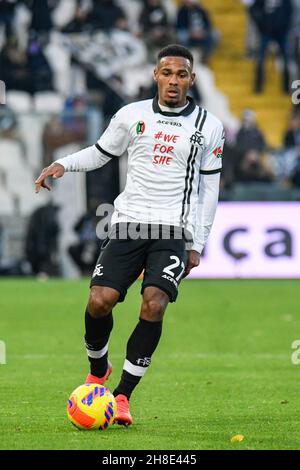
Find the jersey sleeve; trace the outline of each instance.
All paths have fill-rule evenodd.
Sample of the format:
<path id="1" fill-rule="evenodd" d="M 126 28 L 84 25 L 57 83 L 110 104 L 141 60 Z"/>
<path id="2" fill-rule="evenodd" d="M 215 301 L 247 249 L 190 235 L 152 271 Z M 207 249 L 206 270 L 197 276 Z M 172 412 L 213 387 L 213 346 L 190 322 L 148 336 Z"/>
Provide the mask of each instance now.
<path id="1" fill-rule="evenodd" d="M 219 192 L 220 173 L 215 174 L 209 173 L 211 174 L 205 174 L 205 176 L 201 176 L 196 214 L 195 226 L 194 241 L 191 249 L 195 250 L 201 254 L 208 238 L 212 227 L 216 212 Z"/>
<path id="2" fill-rule="evenodd" d="M 128 146 L 130 141 L 130 137 L 128 125 L 128 112 L 125 107 L 120 109 L 112 118 L 108 126 L 98 141 L 97 140 L 96 146 L 101 153 L 111 158 L 116 157 L 120 157 L 126 150 Z"/>
<path id="3" fill-rule="evenodd" d="M 201 159 L 199 190 L 198 195 L 198 201 L 196 213 L 194 241 L 192 248 L 201 254 L 210 233 L 212 227 L 216 212 L 218 200 L 220 179 L 220 174 L 222 167 L 222 157 L 224 142 L 224 130 L 220 121 L 218 121 L 212 132 L 210 141 Z"/>
<path id="4" fill-rule="evenodd" d="M 75 172 L 90 171 L 95 169 L 100 168 L 112 159 L 103 154 L 93 145 L 93 146 L 88 147 L 81 150 L 72 154 L 57 160 L 53 163 L 58 163 L 62 165 L 66 172 Z"/>
<path id="5" fill-rule="evenodd" d="M 223 126 L 219 120 L 218 123 L 212 131 L 209 143 L 202 156 L 201 162 L 200 173 L 203 174 L 207 174 L 220 173 L 222 168 L 222 158 L 224 143 L 224 131 Z"/>

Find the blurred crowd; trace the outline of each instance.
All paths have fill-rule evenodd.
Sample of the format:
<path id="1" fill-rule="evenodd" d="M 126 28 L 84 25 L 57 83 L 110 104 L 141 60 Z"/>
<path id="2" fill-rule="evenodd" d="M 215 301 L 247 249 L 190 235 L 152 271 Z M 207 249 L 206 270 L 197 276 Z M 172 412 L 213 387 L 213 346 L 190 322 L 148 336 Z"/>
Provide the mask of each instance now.
<path id="1" fill-rule="evenodd" d="M 74 142 L 81 146 L 98 137 L 97 132 L 91 135 L 90 120 L 93 109 L 100 109 L 104 116 L 104 123 L 123 105 L 130 101 L 151 98 L 155 93 L 155 86 L 152 80 L 152 71 L 157 51 L 166 44 L 178 42 L 192 49 L 198 63 L 208 68 L 211 57 L 223 38 L 213 23 L 210 11 L 197 0 L 0 0 L 0 79 L 5 82 L 7 93 L 18 92 L 28 95 L 36 107 L 29 110 L 50 108 L 55 113 L 43 124 L 42 139 L 43 162 L 36 166 L 32 165 L 33 171 L 51 163 L 58 148 Z M 224 154 L 224 168 L 221 181 L 221 199 L 226 200 L 243 198 L 253 184 L 300 190 L 300 107 L 294 104 L 280 149 L 272 149 L 257 124 L 254 109 L 245 109 L 240 119 L 239 130 L 226 129 L 227 136 Z M 291 90 L 291 81 L 300 78 L 300 0 L 240 0 L 248 11 L 248 23 L 246 36 L 245 57 L 256 61 L 254 93 L 263 93 L 266 78 L 264 65 L 268 52 L 273 50 L 280 60 L 282 73 L 282 90 L 285 94 Z M 57 273 L 57 262 L 53 257 L 56 251 L 59 230 L 56 222 L 57 208 L 47 205 L 32 214 L 28 228 L 26 251 L 33 272 Z M 74 228 L 79 240 L 69 247 L 69 254 L 82 273 L 86 274 L 92 269 L 98 249 L 90 201 L 99 198 L 97 178 L 100 174 L 88 174 L 88 212 L 79 219 Z M 24 146 L 18 127 L 15 108 L 8 106 L 0 108 L 0 137 L 12 140 Z M 44 234 L 36 232 L 35 228 L 45 216 L 51 226 Z M 108 180 L 119 171 L 115 166 L 102 171 L 102 177 Z M 196 86 L 190 91 L 199 105 L 202 101 L 201 90 Z M 114 187 L 109 202 L 117 195 L 118 188 Z M 37 246 L 45 254 L 37 257 Z M 235 193 L 237 187 L 243 188 L 244 193 Z M 278 197 L 273 192 L 269 198 Z M 45 106 L 41 107 L 43 95 Z"/>
<path id="2" fill-rule="evenodd" d="M 202 63 L 208 63 L 211 55 L 221 39 L 220 34 L 213 25 L 209 10 L 203 7 L 200 0 L 26 0 L 0 0 L 0 25 L 2 32 L 0 61 L 1 77 L 7 84 L 7 89 L 22 90 L 32 93 L 44 90 L 54 90 L 61 91 L 55 79 L 56 70 L 59 66 L 49 51 L 49 44 L 63 45 L 70 51 L 72 60 L 78 60 L 81 66 L 87 66 L 86 59 L 96 59 L 97 64 L 89 64 L 89 69 L 98 79 L 110 77 L 115 82 L 115 86 L 126 97 L 126 85 L 122 84 L 121 63 L 117 66 L 112 59 L 117 55 L 112 43 L 116 41 L 125 56 L 129 55 L 131 46 L 137 61 L 142 61 L 145 53 L 150 61 L 154 57 L 156 50 L 171 42 L 178 42 L 197 51 Z M 282 90 L 288 93 L 290 85 L 290 68 L 299 76 L 300 32 L 300 0 L 241 0 L 247 10 L 249 18 L 248 23 L 246 45 L 247 56 L 257 60 L 256 75 L 254 87 L 257 93 L 262 93 L 265 80 L 264 63 L 271 44 L 282 61 Z M 99 46 L 98 54 L 93 52 L 92 43 L 97 34 L 96 42 Z M 84 40 L 82 35 L 93 35 L 93 40 Z M 106 45 L 103 44 L 103 36 L 108 35 L 110 39 Z M 87 84 L 88 88 L 96 84 L 90 80 Z M 78 49 L 85 49 L 85 59 Z M 56 32 L 65 37 L 65 41 L 59 36 L 53 34 Z M 59 72 L 63 74 L 63 66 Z"/>
<path id="3" fill-rule="evenodd" d="M 34 96 L 43 92 L 57 92 L 64 101 L 75 95 L 90 96 L 96 90 L 101 97 L 99 102 L 107 120 L 121 106 L 129 101 L 151 97 L 155 91 L 150 68 L 144 66 L 153 63 L 157 51 L 167 43 L 178 42 L 192 49 L 198 62 L 209 65 L 209 60 L 222 38 L 212 21 L 210 10 L 205 8 L 200 0 L 0 0 L 0 79 L 5 82 L 7 91 L 22 91 Z M 244 4 L 249 16 L 246 41 L 246 56 L 257 61 L 254 87 L 256 94 L 264 90 L 265 76 L 264 65 L 267 53 L 273 48 L 281 61 L 282 79 L 282 90 L 287 93 L 291 90 L 291 81 L 300 77 L 300 0 L 239 0 Z M 196 85 L 192 92 L 197 101 L 201 102 L 201 92 Z"/>
<path id="4" fill-rule="evenodd" d="M 259 128 L 256 121 L 256 113 L 251 109 L 245 109 L 241 117 L 241 125 L 237 133 L 232 140 L 227 139 L 225 146 L 223 164 L 223 173 L 221 179 L 221 198 L 230 200 L 233 195 L 230 191 L 235 185 L 242 184 L 246 193 L 251 184 L 262 184 L 261 189 L 264 187 L 270 189 L 270 199 L 280 199 L 286 191 L 285 199 L 291 198 L 292 193 L 284 190 L 287 190 L 295 188 L 296 199 L 300 198 L 300 107 L 294 106 L 291 111 L 291 116 L 286 130 L 282 138 L 282 146 L 278 150 L 269 146 L 263 133 Z M 257 193 L 257 198 L 253 195 L 248 197 L 250 199 L 260 200 L 260 195 L 259 186 L 253 186 Z M 279 192 L 281 187 L 283 192 Z"/>
<path id="5" fill-rule="evenodd" d="M 248 22 L 246 44 L 246 53 L 249 58 L 255 59 L 257 63 L 254 89 L 256 93 L 262 93 L 265 81 L 264 65 L 267 53 L 271 50 L 271 46 L 275 48 L 276 52 L 282 63 L 282 90 L 287 94 L 290 89 L 290 65 L 294 67 L 294 74 L 299 75 L 300 66 L 299 61 L 300 19 L 300 4 L 299 0 L 241 0 L 247 9 L 248 15 Z"/>

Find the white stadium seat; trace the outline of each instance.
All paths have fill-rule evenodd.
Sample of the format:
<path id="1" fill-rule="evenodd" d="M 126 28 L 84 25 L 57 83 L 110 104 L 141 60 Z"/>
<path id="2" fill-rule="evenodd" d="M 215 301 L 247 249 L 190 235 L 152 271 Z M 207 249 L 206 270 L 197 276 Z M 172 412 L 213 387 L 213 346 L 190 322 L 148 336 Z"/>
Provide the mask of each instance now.
<path id="1" fill-rule="evenodd" d="M 35 175 L 22 154 L 22 150 L 19 143 L 4 138 L 0 143 L 0 169 L 3 176 L 3 180 L 5 184 L 1 184 L 0 201 L 0 214 L 12 214 L 16 209 L 23 215 L 29 215 L 35 207 L 47 203 L 49 195 L 44 192 L 37 196 L 34 191 L 34 180 Z M 14 205 L 14 198 L 17 203 Z"/>
<path id="2" fill-rule="evenodd" d="M 59 0 L 58 4 L 52 13 L 52 19 L 56 27 L 59 29 L 63 27 L 67 24 L 74 18 L 76 11 L 76 0 Z"/>
<path id="3" fill-rule="evenodd" d="M 20 144 L 16 141 L 9 139 L 0 139 L 0 168 L 6 169 L 7 168 L 20 168 L 25 166 L 25 156 L 22 155 L 22 149 Z"/>
<path id="4" fill-rule="evenodd" d="M 0 186 L 0 215 L 10 215 L 14 214 L 15 210 L 14 199 L 12 195 L 8 190 Z"/>
<path id="5" fill-rule="evenodd" d="M 59 113 L 63 110 L 64 104 L 64 100 L 58 93 L 54 92 L 40 92 L 35 94 L 33 99 L 34 103 L 34 110 L 39 113 Z"/>
<path id="6" fill-rule="evenodd" d="M 27 159 L 32 169 L 37 172 L 41 169 L 42 161 L 42 135 L 45 123 L 49 118 L 45 114 L 41 115 L 28 114 L 24 114 L 18 116 L 19 129 L 26 147 L 26 153 Z"/>
<path id="7" fill-rule="evenodd" d="M 9 108 L 13 111 L 17 113 L 23 113 L 30 112 L 32 109 L 32 98 L 30 94 L 26 92 L 22 91 L 15 91 L 11 90 L 13 91 L 7 91 L 6 96 L 6 103 Z"/>
<path id="8" fill-rule="evenodd" d="M 68 96 L 73 87 L 72 78 L 71 58 L 71 54 L 69 50 L 63 45 L 63 35 L 57 32 L 52 32 L 50 37 L 50 41 L 44 50 L 45 55 L 53 72 L 54 84 L 55 90 L 63 96 Z"/>

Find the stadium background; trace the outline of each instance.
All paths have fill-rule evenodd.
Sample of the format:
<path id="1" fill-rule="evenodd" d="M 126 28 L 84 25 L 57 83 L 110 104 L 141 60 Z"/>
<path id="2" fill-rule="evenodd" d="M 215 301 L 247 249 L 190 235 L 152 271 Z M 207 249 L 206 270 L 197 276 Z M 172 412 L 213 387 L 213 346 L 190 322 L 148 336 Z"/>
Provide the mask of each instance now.
<path id="1" fill-rule="evenodd" d="M 254 21 L 251 0 L 204 0 L 200 2 L 124 0 L 106 1 L 78 0 L 0 0 L 0 79 L 6 84 L 6 94 L 2 93 L 0 111 L 0 304 L 1 376 L 13 386 L 25 385 L 18 404 L 10 403 L 2 416 L 5 431 L 0 448 L 105 448 L 106 442 L 69 433 L 61 411 L 67 395 L 84 377 L 86 366 L 82 343 L 82 314 L 87 293 L 88 280 L 101 240 L 94 233 L 101 216 L 95 212 L 98 204 L 111 203 L 125 184 L 126 156 L 88 174 L 67 174 L 61 181 L 51 182 L 51 193 L 34 194 L 34 181 L 42 169 L 56 159 L 95 142 L 116 110 L 128 102 L 153 96 L 152 72 L 157 51 L 169 42 L 180 42 L 189 46 L 195 55 L 196 87 L 191 91 L 197 101 L 221 119 L 227 132 L 219 205 L 215 223 L 200 266 L 189 277 L 208 279 L 183 282 L 181 300 L 172 308 L 166 322 L 167 333 L 147 382 L 138 393 L 144 411 L 133 403 L 135 414 L 148 435 L 135 441 L 129 435 L 120 444 L 115 432 L 110 441 L 111 448 L 230 448 L 230 434 L 246 433 L 245 448 L 299 448 L 300 440 L 293 414 L 297 402 L 296 385 L 297 367 L 291 363 L 292 343 L 297 340 L 300 263 L 299 233 L 300 183 L 300 134 L 299 83 L 300 1 L 293 0 L 289 28 L 280 32 L 287 41 L 288 83 L 283 83 L 284 63 L 277 42 L 271 41 L 266 55 L 264 86 L 258 85 L 256 71 L 262 35 Z M 177 419 L 165 410 L 157 411 L 157 396 L 165 400 L 164 373 L 176 396 L 180 396 L 178 419 L 182 420 L 185 433 L 176 432 Z M 116 316 L 117 327 L 125 339 L 135 321 L 139 303 L 138 281 L 126 300 L 130 317 Z M 194 16 L 196 30 L 204 31 L 205 39 L 189 39 L 193 28 L 178 14 L 183 3 L 191 3 L 205 9 Z M 184 399 L 190 390 L 203 424 L 191 409 L 186 410 Z M 111 346 L 114 363 L 121 368 L 120 344 L 115 339 Z M 52 397 L 48 411 L 43 410 L 40 393 Z M 289 2 L 278 0 L 266 0 L 271 10 Z M 61 367 L 61 359 L 69 364 L 67 374 Z M 178 351 L 178 331 L 183 332 L 180 341 L 181 357 Z M 10 389 L 3 385 L 1 401 Z M 148 401 L 149 387 L 153 387 L 153 397 Z M 178 371 L 181 366 L 187 369 L 180 377 Z M 160 432 L 155 424 L 161 419 Z M 200 310 L 203 319 L 197 324 Z"/>

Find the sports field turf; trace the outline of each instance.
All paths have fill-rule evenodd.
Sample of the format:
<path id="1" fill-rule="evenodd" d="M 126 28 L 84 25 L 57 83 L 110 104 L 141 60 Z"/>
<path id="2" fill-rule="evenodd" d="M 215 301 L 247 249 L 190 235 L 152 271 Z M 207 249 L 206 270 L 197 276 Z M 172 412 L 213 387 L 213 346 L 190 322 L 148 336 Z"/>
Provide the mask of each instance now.
<path id="1" fill-rule="evenodd" d="M 116 425 L 106 431 L 77 431 L 66 418 L 66 404 L 70 392 L 84 381 L 87 371 L 87 362 L 83 342 L 83 313 L 88 291 L 88 280 L 66 281 L 0 280 L 0 340 L 5 341 L 7 350 L 6 365 L 0 365 L 0 449 L 156 449 L 300 449 L 300 395 L 299 391 L 300 365 L 292 365 L 291 358 L 293 341 L 300 338 L 300 281 L 237 280 L 233 281 L 186 281 L 182 283 L 178 301 L 169 307 L 165 318 L 163 335 L 150 368 L 133 395 L 131 402 L 134 425 L 126 429 Z M 112 390 L 117 383 L 121 372 L 127 339 L 137 320 L 140 302 L 139 282 L 130 289 L 125 302 L 114 309 L 115 324 L 110 345 L 110 357 L 113 363 L 114 371 L 107 385 Z M 244 442 L 232 444 L 229 439 L 235 434 L 244 434 Z"/>

